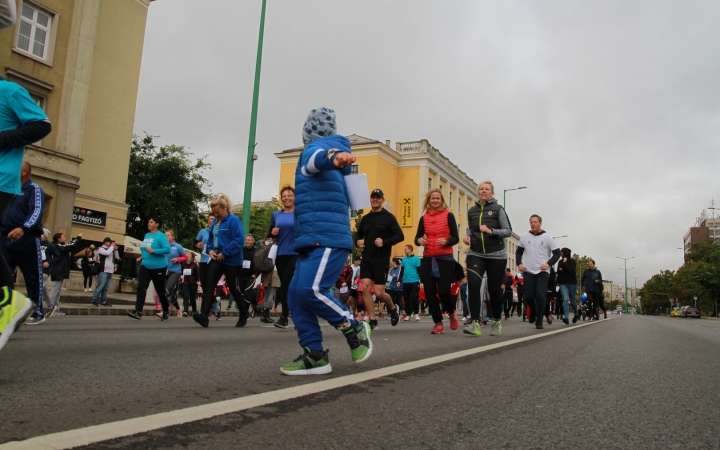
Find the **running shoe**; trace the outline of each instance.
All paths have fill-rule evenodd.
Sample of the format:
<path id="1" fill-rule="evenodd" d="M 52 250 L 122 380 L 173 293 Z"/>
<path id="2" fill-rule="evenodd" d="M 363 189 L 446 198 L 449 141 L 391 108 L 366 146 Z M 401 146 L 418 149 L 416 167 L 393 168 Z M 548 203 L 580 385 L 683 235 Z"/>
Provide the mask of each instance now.
<path id="1" fill-rule="evenodd" d="M 281 367 L 281 372 L 286 375 L 296 376 L 301 375 L 318 375 L 331 373 L 332 369 L 329 360 L 329 349 L 323 352 L 313 351 L 307 348 L 304 348 L 304 352 L 293 361 Z"/>
<path id="2" fill-rule="evenodd" d="M 201 313 L 197 312 L 194 312 L 196 313 L 193 313 L 193 319 L 199 324 L 203 327 L 208 327 L 209 323 L 209 321 L 208 317 Z"/>
<path id="3" fill-rule="evenodd" d="M 552 316 L 548 316 L 546 319 L 548 324 L 552 324 L 553 320 Z"/>
<path id="4" fill-rule="evenodd" d="M 61 311 L 62 310 L 57 309 L 57 310 L 54 314 L 54 316 L 64 316 L 67 314 Z"/>
<path id="5" fill-rule="evenodd" d="M 127 312 L 126 315 L 131 318 L 138 319 L 136 320 L 141 320 L 142 318 L 142 313 L 135 310 L 129 312 Z"/>
<path id="6" fill-rule="evenodd" d="M 351 351 L 351 356 L 354 363 L 361 363 L 368 359 L 372 353 L 373 346 L 370 338 L 371 334 L 371 329 L 369 324 L 364 322 L 358 322 L 355 327 L 351 327 L 343 332 L 350 347 Z"/>
<path id="7" fill-rule="evenodd" d="M 236 327 L 241 328 L 246 326 L 248 319 L 248 314 L 241 314 L 239 318 L 237 324 L 236 322 Z"/>
<path id="8" fill-rule="evenodd" d="M 163 312 L 160 316 L 161 321 L 165 321 L 168 320 L 168 312 Z"/>
<path id="9" fill-rule="evenodd" d="M 94 301 L 90 303 L 92 304 L 91 305 L 95 307 L 98 307 L 98 303 Z"/>
<path id="10" fill-rule="evenodd" d="M 562 320 L 567 326 L 570 323 L 568 318 L 566 317 L 565 316 Z"/>
<path id="11" fill-rule="evenodd" d="M 471 317 L 467 317 L 464 323 L 465 325 L 469 325 L 473 323 L 473 321 Z"/>
<path id="12" fill-rule="evenodd" d="M 56 306 L 55 306 L 51 308 L 47 314 L 46 318 L 51 318 L 59 308 Z"/>
<path id="13" fill-rule="evenodd" d="M 288 329 L 289 328 L 288 319 L 284 317 L 280 317 L 277 322 L 274 323 L 274 326 L 278 328 L 284 329 Z"/>
<path id="14" fill-rule="evenodd" d="M 479 322 L 477 321 L 472 322 L 471 320 L 471 323 L 466 325 L 463 330 L 463 333 L 475 336 L 481 336 L 481 327 Z"/>
<path id="15" fill-rule="evenodd" d="M 456 330 L 459 326 L 459 321 L 457 317 L 457 311 L 454 311 L 453 313 L 449 315 L 450 325 L 450 329 L 452 330 Z"/>
<path id="16" fill-rule="evenodd" d="M 188 317 L 188 316 L 187 312 L 183 312 L 182 316 L 184 317 Z"/>
<path id="17" fill-rule="evenodd" d="M 34 305 L 32 301 L 23 295 L 16 291 L 12 290 L 7 287 L 3 287 L 0 292 L 3 298 L 0 302 L 0 350 L 4 347 L 13 333 L 23 324 L 34 309 Z"/>
<path id="18" fill-rule="evenodd" d="M 434 327 L 431 331 L 431 334 L 444 334 L 444 327 L 442 322 L 437 322 Z"/>
<path id="19" fill-rule="evenodd" d="M 26 325 L 37 325 L 43 323 L 46 319 L 44 316 L 39 318 L 37 317 L 32 317 L 25 322 Z"/>
<path id="20" fill-rule="evenodd" d="M 405 314 L 403 316 L 403 321 L 409 321 L 410 319 L 410 317 Z"/>
<path id="21" fill-rule="evenodd" d="M 419 313 L 418 315 L 413 314 L 414 317 L 416 321 L 420 321 L 420 317 Z"/>
<path id="22" fill-rule="evenodd" d="M 500 336 L 501 334 L 502 324 L 500 320 L 493 320 L 491 328 L 491 336 Z"/>
<path id="23" fill-rule="evenodd" d="M 400 320 L 399 311 L 397 307 L 396 308 L 390 311 L 391 323 L 392 326 L 396 326 Z"/>
<path id="24" fill-rule="evenodd" d="M 577 322 L 579 318 L 579 315 L 577 314 L 576 313 L 573 317 L 572 322 L 573 324 Z"/>
<path id="25" fill-rule="evenodd" d="M 378 329 L 379 327 L 377 320 L 370 320 L 369 323 L 370 329 L 373 331 Z"/>

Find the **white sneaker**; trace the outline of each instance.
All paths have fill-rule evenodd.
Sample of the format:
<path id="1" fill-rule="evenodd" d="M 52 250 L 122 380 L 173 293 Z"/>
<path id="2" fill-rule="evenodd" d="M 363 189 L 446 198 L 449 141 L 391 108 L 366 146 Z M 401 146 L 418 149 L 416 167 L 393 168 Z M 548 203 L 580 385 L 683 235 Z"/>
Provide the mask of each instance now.
<path id="1" fill-rule="evenodd" d="M 415 315 L 415 319 L 416 321 L 420 321 L 420 318 L 419 314 L 417 315 Z"/>
<path id="2" fill-rule="evenodd" d="M 409 316 L 405 316 L 403 320 L 404 321 L 409 321 Z"/>

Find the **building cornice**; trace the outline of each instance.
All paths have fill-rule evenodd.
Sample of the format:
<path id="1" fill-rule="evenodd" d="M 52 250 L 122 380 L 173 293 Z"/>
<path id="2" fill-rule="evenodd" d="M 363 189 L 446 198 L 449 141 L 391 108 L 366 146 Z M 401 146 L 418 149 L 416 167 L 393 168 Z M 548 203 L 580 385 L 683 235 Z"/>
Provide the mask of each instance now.
<path id="1" fill-rule="evenodd" d="M 15 77 L 23 80 L 33 84 L 42 88 L 48 91 L 52 91 L 54 89 L 54 85 L 51 84 L 29 75 L 9 67 L 5 67 L 5 71 L 8 77 Z"/>

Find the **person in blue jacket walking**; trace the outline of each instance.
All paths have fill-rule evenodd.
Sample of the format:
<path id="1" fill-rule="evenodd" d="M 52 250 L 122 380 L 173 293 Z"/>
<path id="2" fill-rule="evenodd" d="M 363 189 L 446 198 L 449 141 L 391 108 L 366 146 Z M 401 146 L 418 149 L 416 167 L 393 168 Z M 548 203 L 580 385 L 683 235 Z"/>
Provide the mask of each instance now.
<path id="1" fill-rule="evenodd" d="M 350 175 L 351 165 L 356 159 L 351 153 L 350 142 L 346 137 L 336 135 L 336 120 L 334 111 L 328 108 L 318 108 L 311 111 L 304 125 L 302 134 L 305 147 L 301 153 L 295 174 L 295 241 L 294 248 L 298 255 L 295 272 L 288 290 L 288 302 L 303 353 L 293 361 L 281 367 L 281 373 L 288 375 L 309 375 L 330 373 L 329 350 L 323 350 L 323 339 L 318 317 L 322 318 L 344 333 L 351 350 L 351 357 L 356 364 L 365 361 L 372 353 L 369 324 L 356 321 L 350 310 L 333 296 L 329 292 L 342 270 L 348 255 L 353 247 L 352 237 L 348 219 L 349 197 L 344 177 Z"/>
<path id="2" fill-rule="evenodd" d="M 210 204 L 215 220 L 210 229 L 210 237 L 207 244 L 207 251 L 210 261 L 207 268 L 206 281 L 207 286 L 216 286 L 223 275 L 225 275 L 226 284 L 238 306 L 240 315 L 236 327 L 242 327 L 246 325 L 249 314 L 248 309 L 249 304 L 242 293 L 238 288 L 238 276 L 243 264 L 243 247 L 245 243 L 244 229 L 241 220 L 231 213 L 232 204 L 228 196 L 224 195 L 212 200 Z M 215 300 L 212 289 L 203 289 L 201 311 L 193 314 L 193 319 L 203 327 L 208 327 L 210 311 Z"/>

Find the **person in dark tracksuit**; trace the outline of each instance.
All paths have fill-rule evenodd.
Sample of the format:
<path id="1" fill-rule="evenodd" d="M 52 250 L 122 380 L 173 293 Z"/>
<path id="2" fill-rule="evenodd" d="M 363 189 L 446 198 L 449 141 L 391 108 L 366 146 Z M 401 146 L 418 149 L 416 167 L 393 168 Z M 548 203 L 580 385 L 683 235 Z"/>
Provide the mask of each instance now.
<path id="1" fill-rule="evenodd" d="M 29 163 L 23 162 L 21 168 L 21 194 L 14 197 L 12 201 L 2 217 L 0 228 L 1 235 L 0 242 L 0 250 L 12 273 L 19 268 L 23 275 L 30 300 L 35 303 L 35 311 L 26 324 L 31 325 L 39 324 L 45 321 L 45 317 L 42 306 L 41 295 L 43 288 L 42 267 L 43 263 L 40 236 L 44 234 L 41 220 L 44 208 L 45 195 L 41 187 L 31 180 L 31 167 Z"/>
<path id="2" fill-rule="evenodd" d="M 511 308 L 513 308 L 513 277 L 510 268 L 506 268 L 506 272 L 501 287 L 503 289 L 504 299 L 504 305 L 503 303 L 505 320 L 508 320 L 511 314 Z"/>
<path id="3" fill-rule="evenodd" d="M 602 281 L 602 274 L 596 267 L 594 259 L 588 262 L 588 268 L 583 273 L 581 279 L 581 284 L 583 291 L 587 294 L 588 304 L 592 319 L 599 320 L 599 312 L 602 308 L 605 318 L 607 318 L 607 314 L 605 310 L 604 305 L 601 301 L 601 296 L 603 288 Z"/>

